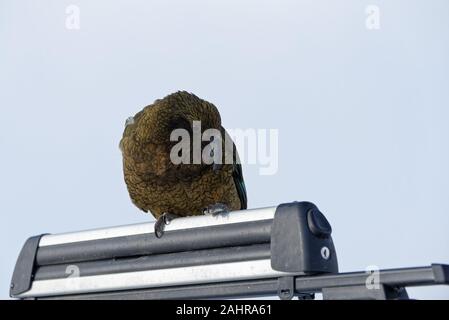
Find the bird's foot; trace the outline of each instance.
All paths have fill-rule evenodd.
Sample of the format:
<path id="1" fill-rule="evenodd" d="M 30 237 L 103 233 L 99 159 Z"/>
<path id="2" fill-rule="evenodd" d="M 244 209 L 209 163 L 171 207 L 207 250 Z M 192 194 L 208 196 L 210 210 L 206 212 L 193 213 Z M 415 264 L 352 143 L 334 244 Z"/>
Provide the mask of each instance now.
<path id="1" fill-rule="evenodd" d="M 168 225 L 174 219 L 178 217 L 177 215 L 169 213 L 163 213 L 157 220 L 154 225 L 154 232 L 157 238 L 161 238 L 163 236 L 165 229 L 165 225 Z"/>
<path id="2" fill-rule="evenodd" d="M 209 215 L 211 215 L 215 217 L 220 215 L 225 217 L 228 216 L 228 215 L 230 211 L 227 205 L 226 205 L 222 203 L 215 203 L 217 204 L 210 205 L 204 209 L 204 214 Z"/>

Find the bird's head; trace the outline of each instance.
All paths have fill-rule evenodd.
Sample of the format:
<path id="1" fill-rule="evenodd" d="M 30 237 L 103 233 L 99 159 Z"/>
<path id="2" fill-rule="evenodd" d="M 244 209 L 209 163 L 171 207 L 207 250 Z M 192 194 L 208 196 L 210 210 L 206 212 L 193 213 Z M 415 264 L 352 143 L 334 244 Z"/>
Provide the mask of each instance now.
<path id="1" fill-rule="evenodd" d="M 199 98 L 193 94 L 183 91 L 179 91 L 156 101 L 139 112 L 134 116 L 127 119 L 125 123 L 125 127 L 120 146 L 124 156 L 131 156 L 137 158 L 143 162 L 151 162 L 157 164 L 158 171 L 153 168 L 149 168 L 150 171 L 155 171 L 165 175 L 170 173 L 175 175 L 180 172 L 188 172 L 195 174 L 213 165 L 195 164 L 193 162 L 194 131 L 197 130 L 193 125 L 200 123 L 201 136 L 206 129 L 213 129 L 222 130 L 220 114 L 214 105 L 206 101 Z M 171 141 L 170 137 L 175 129 L 182 129 L 189 134 L 190 144 L 190 157 L 191 163 L 187 164 L 183 163 L 175 164 L 170 160 L 170 153 L 179 141 Z M 201 151 L 208 142 L 202 141 L 200 136 Z"/>

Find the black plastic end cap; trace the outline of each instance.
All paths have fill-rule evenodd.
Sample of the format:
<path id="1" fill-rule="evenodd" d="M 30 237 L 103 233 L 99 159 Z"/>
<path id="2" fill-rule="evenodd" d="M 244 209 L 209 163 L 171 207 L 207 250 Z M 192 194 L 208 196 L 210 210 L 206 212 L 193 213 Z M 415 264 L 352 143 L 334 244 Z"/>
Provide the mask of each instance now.
<path id="1" fill-rule="evenodd" d="M 11 282 L 10 287 L 10 297 L 14 298 L 15 297 L 29 290 L 31 286 L 33 279 L 33 275 L 35 267 L 35 261 L 39 245 L 40 240 L 43 235 L 38 236 L 30 237 L 25 243 L 19 255 L 18 259 L 16 263 Z"/>
<path id="2" fill-rule="evenodd" d="M 436 283 L 441 284 L 449 284 L 449 265 L 441 264 L 432 264 L 432 269 L 434 274 L 435 280 Z"/>
<path id="3" fill-rule="evenodd" d="M 275 270 L 285 272 L 292 272 L 305 274 L 328 273 L 338 273 L 338 268 L 337 257 L 331 235 L 332 229 L 328 221 L 315 205 L 310 202 L 293 202 L 279 205 L 276 210 L 271 229 L 271 267 Z"/>

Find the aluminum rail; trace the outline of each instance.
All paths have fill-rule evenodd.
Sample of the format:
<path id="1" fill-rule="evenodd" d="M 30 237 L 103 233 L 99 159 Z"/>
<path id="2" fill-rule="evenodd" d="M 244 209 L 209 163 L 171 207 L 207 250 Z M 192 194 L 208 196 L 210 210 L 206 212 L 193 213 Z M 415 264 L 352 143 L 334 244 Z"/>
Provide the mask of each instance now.
<path id="1" fill-rule="evenodd" d="M 213 281 L 217 283 L 226 282 L 230 282 L 253 279 L 260 279 L 296 275 L 293 273 L 289 273 L 276 271 L 271 268 L 271 261 L 268 259 L 259 260 L 245 261 L 185 267 L 142 271 L 77 277 L 33 281 L 31 289 L 24 293 L 17 296 L 17 298 L 41 297 L 51 295 L 56 295 L 61 296 L 73 294 L 129 290 L 133 290 L 145 288 L 175 286 L 206 283 Z"/>
<path id="2" fill-rule="evenodd" d="M 168 268 L 184 267 L 207 264 L 213 264 L 229 262 L 246 261 L 266 259 L 270 259 L 271 254 L 270 249 L 270 243 L 253 245 L 191 251 L 165 254 L 142 256 L 120 259 L 114 259 L 95 261 L 82 262 L 76 263 L 77 272 L 83 276 L 89 276 L 105 274 L 120 273 Z M 64 264 L 41 266 L 36 269 L 33 280 L 44 280 L 66 278 L 73 272 L 73 265 L 66 263 Z"/>
<path id="3" fill-rule="evenodd" d="M 264 220 L 273 219 L 277 207 L 272 207 L 234 211 L 226 215 L 216 215 L 218 216 L 208 215 L 194 216 L 174 219 L 165 228 L 166 232 L 179 230 L 223 225 L 235 223 L 240 223 Z M 154 222 L 149 222 L 109 228 L 104 228 L 58 234 L 51 234 L 43 236 L 40 241 L 39 247 L 58 245 L 86 241 L 106 239 L 126 236 L 130 236 L 154 233 Z"/>
<path id="4" fill-rule="evenodd" d="M 38 266 L 50 265 L 73 262 L 78 262 L 135 256 L 163 254 L 205 249 L 266 243 L 270 242 L 272 219 L 255 221 L 203 227 L 173 230 L 165 232 L 163 238 L 158 238 L 152 233 L 134 235 L 69 243 L 40 247 L 37 253 L 36 262 Z"/>
<path id="5" fill-rule="evenodd" d="M 449 285 L 449 265 L 439 264 L 423 267 L 388 269 L 379 271 L 379 278 L 380 284 L 379 288 L 370 289 L 366 287 L 368 272 L 360 272 L 340 273 L 331 275 L 299 276 L 293 277 L 294 291 L 293 295 L 302 297 L 304 294 L 323 293 L 323 299 L 395 299 L 408 298 L 403 295 L 405 287 L 440 285 Z M 278 278 L 242 281 L 235 282 L 193 285 L 112 292 L 94 294 L 71 295 L 56 297 L 46 296 L 41 299 L 203 299 L 249 297 L 258 297 L 278 295 L 283 288 Z M 350 291 L 351 295 L 341 295 Z"/>

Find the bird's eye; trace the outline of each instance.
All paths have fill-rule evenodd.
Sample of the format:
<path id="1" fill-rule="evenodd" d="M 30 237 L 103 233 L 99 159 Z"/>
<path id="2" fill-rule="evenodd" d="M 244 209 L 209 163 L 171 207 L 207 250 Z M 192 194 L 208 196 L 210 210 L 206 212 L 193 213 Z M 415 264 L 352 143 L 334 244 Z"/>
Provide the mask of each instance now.
<path id="1" fill-rule="evenodd" d="M 131 124 L 134 124 L 135 120 L 134 122 L 134 117 L 130 117 L 126 119 L 125 123 L 125 127 Z"/>

